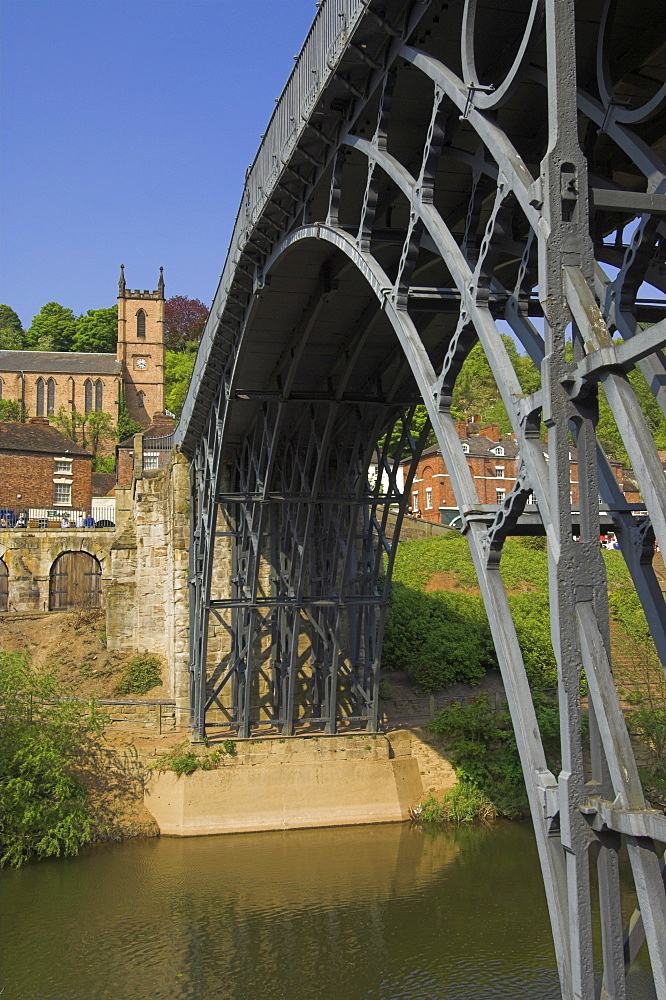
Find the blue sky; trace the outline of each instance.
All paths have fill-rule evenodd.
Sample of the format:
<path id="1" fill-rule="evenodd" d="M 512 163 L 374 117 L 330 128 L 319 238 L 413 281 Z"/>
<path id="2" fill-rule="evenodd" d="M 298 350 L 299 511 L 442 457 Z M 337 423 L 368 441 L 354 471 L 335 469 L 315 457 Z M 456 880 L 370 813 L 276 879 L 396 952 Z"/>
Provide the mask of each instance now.
<path id="1" fill-rule="evenodd" d="M 181 294 L 212 302 L 243 188 L 244 175 L 316 12 L 315 0 L 1 0 L 1 117 L 0 121 L 2 241 L 0 247 L 0 301 L 14 307 L 26 328 L 44 303 L 55 300 L 79 313 L 115 303 L 119 263 L 124 262 L 128 287 L 155 288 L 160 264 L 164 265 L 167 296 Z"/>

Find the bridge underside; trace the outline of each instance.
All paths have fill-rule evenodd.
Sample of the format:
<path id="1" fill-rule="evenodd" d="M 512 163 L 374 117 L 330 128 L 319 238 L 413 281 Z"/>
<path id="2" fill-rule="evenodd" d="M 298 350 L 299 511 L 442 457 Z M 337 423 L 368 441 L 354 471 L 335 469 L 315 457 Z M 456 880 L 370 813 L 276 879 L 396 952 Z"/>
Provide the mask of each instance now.
<path id="1" fill-rule="evenodd" d="M 199 737 L 213 727 L 247 736 L 262 726 L 284 734 L 358 726 L 376 729 L 382 635 L 395 548 L 415 466 L 430 426 L 441 448 L 468 539 L 504 679 L 539 845 L 563 993 L 567 997 L 626 997 L 625 972 L 646 939 L 658 996 L 666 998 L 666 904 L 658 844 L 666 840 L 666 819 L 646 804 L 611 670 L 606 575 L 599 548 L 600 503 L 611 519 L 662 663 L 666 661 L 666 613 L 652 563 L 655 537 L 666 552 L 666 482 L 650 429 L 627 373 L 637 367 L 666 413 L 665 223 L 666 205 L 663 4 L 564 0 L 404 4 L 325 0 L 250 172 L 229 256 L 211 313 L 179 431 L 182 448 L 192 457 L 191 660 L 193 726 Z M 500 571 L 503 540 L 516 532 L 529 496 L 535 496 L 549 554 L 551 631 L 559 678 L 561 769 L 557 777 L 548 769 L 522 656 Z M 500 507 L 481 504 L 455 429 L 450 402 L 462 364 L 477 343 L 487 356 L 520 449 L 519 479 Z M 637 516 L 620 490 L 595 435 L 600 389 L 613 413 L 650 517 Z M 618 852 L 623 839 L 628 848 L 640 908 L 623 934 Z M 508 332 L 541 371 L 541 388 L 526 392 L 502 335 Z M 595 950 L 590 864 L 597 858 L 601 945 Z M 571 511 L 569 454 L 573 442 L 578 451 L 580 513 Z M 581 676 L 589 695 L 589 736 L 581 720 Z M 426 404 L 429 422 L 416 433 L 415 406 Z M 539 440 L 546 426 L 548 459 Z"/>

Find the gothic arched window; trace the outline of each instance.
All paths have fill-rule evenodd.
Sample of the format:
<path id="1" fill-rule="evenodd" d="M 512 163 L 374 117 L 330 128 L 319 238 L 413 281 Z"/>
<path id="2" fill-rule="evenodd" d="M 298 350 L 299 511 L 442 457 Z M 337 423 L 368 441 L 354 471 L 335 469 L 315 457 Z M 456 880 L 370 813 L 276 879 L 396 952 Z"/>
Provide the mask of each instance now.
<path id="1" fill-rule="evenodd" d="M 103 408 L 103 386 L 102 382 L 99 378 L 95 384 L 95 410 L 100 412 Z"/>
<path id="2" fill-rule="evenodd" d="M 47 385 L 47 416 L 53 416 L 55 412 L 55 381 L 53 378 L 49 378 Z"/>
<path id="3" fill-rule="evenodd" d="M 36 416 L 44 416 L 44 381 L 41 377 L 37 380 L 36 403 Z"/>
<path id="4" fill-rule="evenodd" d="M 146 315 L 144 310 L 140 309 L 137 313 L 137 338 L 145 338 L 146 334 Z"/>
<path id="5" fill-rule="evenodd" d="M 90 379 L 86 379 L 84 386 L 84 411 L 87 415 L 92 409 L 92 383 Z"/>
<path id="6" fill-rule="evenodd" d="M 145 395 L 143 391 L 138 391 L 137 394 L 137 404 L 139 408 L 145 408 L 144 399 L 144 395 Z"/>

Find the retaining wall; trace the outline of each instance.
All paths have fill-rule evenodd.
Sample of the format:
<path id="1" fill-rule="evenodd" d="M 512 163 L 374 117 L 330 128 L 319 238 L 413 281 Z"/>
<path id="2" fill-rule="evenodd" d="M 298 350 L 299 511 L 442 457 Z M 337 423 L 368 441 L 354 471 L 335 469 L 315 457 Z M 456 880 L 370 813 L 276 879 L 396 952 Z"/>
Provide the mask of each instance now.
<path id="1" fill-rule="evenodd" d="M 185 836 L 403 821 L 409 818 L 409 811 L 423 796 L 423 787 L 417 758 L 411 754 L 411 739 L 407 736 L 393 748 L 390 740 L 384 735 L 355 734 L 347 736 L 252 740 L 234 744 L 236 754 L 223 758 L 218 769 L 179 776 L 170 771 L 150 773 L 143 801 L 165 835 Z"/>

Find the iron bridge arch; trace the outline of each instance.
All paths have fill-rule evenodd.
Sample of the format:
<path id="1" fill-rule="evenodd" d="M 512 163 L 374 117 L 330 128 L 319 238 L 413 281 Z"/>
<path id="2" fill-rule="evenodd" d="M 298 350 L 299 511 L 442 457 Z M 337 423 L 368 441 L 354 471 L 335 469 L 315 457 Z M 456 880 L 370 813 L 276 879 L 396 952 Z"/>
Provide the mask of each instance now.
<path id="1" fill-rule="evenodd" d="M 666 413 L 666 334 L 664 54 L 657 41 L 666 20 L 661 2 L 521 0 L 495 5 L 325 0 L 248 174 L 231 246 L 201 345 L 176 439 L 192 463 L 190 680 L 193 727 L 199 737 L 214 726 L 248 736 L 261 724 L 284 734 L 359 726 L 375 730 L 383 628 L 395 550 L 416 464 L 430 426 L 442 451 L 475 565 L 509 701 L 540 854 L 563 996 L 625 998 L 627 970 L 646 941 L 658 997 L 666 998 L 666 901 L 663 878 L 666 817 L 646 802 L 612 674 L 606 577 L 598 542 L 601 523 L 613 525 L 662 663 L 666 663 L 666 613 L 652 561 L 655 539 L 666 552 L 666 484 L 659 453 L 627 373 L 637 367 Z M 562 765 L 557 775 L 549 769 L 500 569 L 504 539 L 525 529 L 525 505 L 533 494 L 548 548 L 553 649 L 558 667 Z M 478 343 L 488 359 L 519 446 L 520 474 L 501 506 L 481 504 L 451 416 L 452 396 L 463 361 Z M 644 500 L 640 512 L 625 501 L 596 435 L 600 389 L 611 408 Z M 502 335 L 507 329 L 542 372 L 539 391 L 524 392 Z M 628 849 L 639 907 L 623 929 L 618 854 L 622 842 Z M 595 956 L 590 867 L 597 864 L 601 947 Z M 568 453 L 572 439 L 578 450 L 580 506 L 572 509 Z M 581 723 L 581 675 L 589 692 L 589 736 Z M 417 435 L 412 418 L 424 402 L 430 422 Z M 539 442 L 542 424 L 547 428 L 548 460 Z"/>

